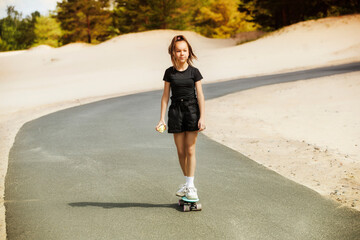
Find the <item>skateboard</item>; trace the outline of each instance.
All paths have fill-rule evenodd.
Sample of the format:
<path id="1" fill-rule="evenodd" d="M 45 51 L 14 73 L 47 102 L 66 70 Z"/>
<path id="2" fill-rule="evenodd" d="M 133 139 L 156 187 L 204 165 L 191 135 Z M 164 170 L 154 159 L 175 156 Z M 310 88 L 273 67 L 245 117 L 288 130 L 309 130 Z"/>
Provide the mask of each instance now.
<path id="1" fill-rule="evenodd" d="M 184 212 L 195 211 L 200 211 L 202 210 L 202 206 L 199 202 L 198 204 L 199 199 L 192 200 L 187 198 L 184 196 L 183 198 L 182 196 L 180 200 L 179 198 L 179 206 L 182 206 Z"/>

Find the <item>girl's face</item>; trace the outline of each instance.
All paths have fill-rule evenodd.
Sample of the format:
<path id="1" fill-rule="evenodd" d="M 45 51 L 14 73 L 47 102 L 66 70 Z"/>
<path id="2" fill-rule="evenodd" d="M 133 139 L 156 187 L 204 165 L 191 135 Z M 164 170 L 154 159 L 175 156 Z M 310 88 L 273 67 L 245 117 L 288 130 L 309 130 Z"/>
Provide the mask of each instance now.
<path id="1" fill-rule="evenodd" d="M 180 63 L 184 63 L 188 61 L 187 60 L 189 56 L 189 52 L 187 44 L 185 41 L 179 41 L 175 43 L 175 56 L 176 60 Z"/>

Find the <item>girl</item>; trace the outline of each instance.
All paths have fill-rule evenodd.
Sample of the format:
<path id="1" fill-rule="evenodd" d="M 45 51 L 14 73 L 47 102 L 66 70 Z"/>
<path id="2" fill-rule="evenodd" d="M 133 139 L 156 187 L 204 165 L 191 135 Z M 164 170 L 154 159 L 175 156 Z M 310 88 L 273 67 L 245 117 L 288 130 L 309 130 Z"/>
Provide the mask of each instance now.
<path id="1" fill-rule="evenodd" d="M 163 77 L 164 83 L 164 89 L 161 101 L 161 111 L 160 120 L 156 128 L 158 132 L 163 124 L 166 129 L 165 118 L 165 112 L 169 101 L 170 89 L 172 94 L 171 99 L 171 104 L 168 113 L 168 133 L 173 133 L 175 143 L 177 150 L 180 165 L 185 178 L 186 183 L 181 185 L 179 189 L 176 193 L 177 196 L 185 196 L 189 199 L 198 199 L 197 190 L 194 184 L 194 177 L 196 164 L 195 153 L 195 146 L 198 133 L 206 128 L 204 115 L 205 107 L 205 102 L 201 82 L 202 76 L 198 69 L 192 65 L 193 58 L 197 59 L 192 50 L 191 46 L 187 40 L 183 35 L 178 35 L 173 38 L 168 49 L 173 66 L 169 67 L 165 72 Z"/>

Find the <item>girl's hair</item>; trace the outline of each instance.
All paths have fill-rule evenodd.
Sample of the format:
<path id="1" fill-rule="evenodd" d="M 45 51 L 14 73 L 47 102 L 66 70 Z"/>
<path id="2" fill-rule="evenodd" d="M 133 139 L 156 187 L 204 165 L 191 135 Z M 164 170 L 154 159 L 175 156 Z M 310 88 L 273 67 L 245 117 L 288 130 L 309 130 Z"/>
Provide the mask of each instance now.
<path id="1" fill-rule="evenodd" d="M 189 52 L 189 56 L 187 60 L 187 63 L 191 66 L 193 66 L 193 58 L 197 59 L 196 55 L 194 54 L 191 46 L 187 40 L 183 35 L 177 35 L 172 39 L 171 43 L 168 48 L 168 53 L 169 53 L 171 57 L 171 61 L 172 61 L 174 67 L 178 68 L 177 63 L 175 57 L 175 46 L 176 42 L 183 41 L 185 41 L 187 44 Z"/>

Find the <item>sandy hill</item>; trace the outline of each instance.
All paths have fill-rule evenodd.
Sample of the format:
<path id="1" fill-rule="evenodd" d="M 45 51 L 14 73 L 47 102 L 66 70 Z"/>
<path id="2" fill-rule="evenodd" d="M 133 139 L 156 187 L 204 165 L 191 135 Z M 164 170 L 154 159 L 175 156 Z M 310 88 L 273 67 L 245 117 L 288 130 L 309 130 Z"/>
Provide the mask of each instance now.
<path id="1" fill-rule="evenodd" d="M 254 75 L 304 67 L 308 67 L 332 63 L 356 60 L 360 58 L 360 15 L 350 15 L 348 16 L 329 18 L 298 23 L 267 35 L 255 41 L 236 46 L 234 39 L 210 39 L 190 31 L 158 30 L 128 34 L 117 37 L 95 46 L 83 43 L 75 43 L 56 48 L 41 46 L 25 51 L 18 51 L 0 54 L 1 97 L 0 110 L 2 114 L 6 114 L 39 105 L 112 94 L 161 88 L 163 84 L 162 79 L 164 69 L 172 64 L 166 50 L 172 37 L 177 34 L 184 34 L 190 41 L 199 59 L 196 65 L 201 71 L 204 77 L 204 82 L 235 78 L 247 75 Z"/>

